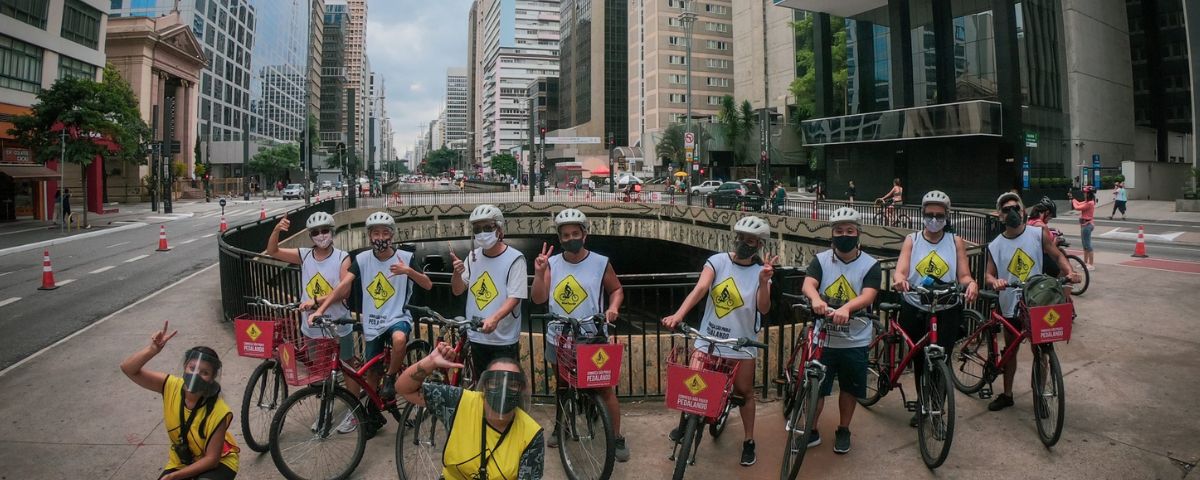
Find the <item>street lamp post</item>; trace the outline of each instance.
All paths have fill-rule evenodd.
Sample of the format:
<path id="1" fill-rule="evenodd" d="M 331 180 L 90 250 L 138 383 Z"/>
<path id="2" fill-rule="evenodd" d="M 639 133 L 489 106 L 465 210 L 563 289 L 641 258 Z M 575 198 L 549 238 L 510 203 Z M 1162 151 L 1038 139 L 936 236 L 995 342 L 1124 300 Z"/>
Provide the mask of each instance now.
<path id="1" fill-rule="evenodd" d="M 686 99 L 687 105 L 685 134 L 692 133 L 692 80 L 692 37 L 693 25 L 697 16 L 692 10 L 691 6 L 693 2 L 685 0 L 683 10 L 678 17 L 685 30 L 686 64 L 687 71 L 686 84 Z M 693 167 L 694 158 L 694 152 L 688 159 L 687 166 L 689 178 L 695 175 Z"/>
<path id="2" fill-rule="evenodd" d="M 65 181 L 66 135 L 66 126 L 65 122 L 61 122 L 60 138 L 61 154 L 59 164 L 60 177 L 59 188 L 60 195 L 59 199 L 60 203 L 65 201 Z M 60 232 L 65 231 L 66 223 L 66 217 L 60 213 Z M 65 210 L 59 205 L 57 208 L 61 211 Z"/>

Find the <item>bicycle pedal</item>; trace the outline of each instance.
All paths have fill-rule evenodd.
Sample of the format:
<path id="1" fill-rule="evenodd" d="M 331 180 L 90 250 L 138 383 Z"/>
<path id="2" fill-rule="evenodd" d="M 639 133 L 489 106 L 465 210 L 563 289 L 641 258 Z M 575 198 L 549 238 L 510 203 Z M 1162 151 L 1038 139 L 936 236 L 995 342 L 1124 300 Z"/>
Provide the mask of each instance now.
<path id="1" fill-rule="evenodd" d="M 919 406 L 917 401 L 905 401 L 904 403 L 906 411 L 914 412 L 918 411 Z"/>
<path id="2" fill-rule="evenodd" d="M 774 384 L 779 385 L 786 385 L 789 383 L 787 379 L 783 378 L 775 378 L 773 381 Z"/>
<path id="3" fill-rule="evenodd" d="M 993 395 L 993 392 L 990 386 L 984 386 L 978 393 L 979 399 L 991 399 Z"/>
<path id="4" fill-rule="evenodd" d="M 731 395 L 729 401 L 732 407 L 742 407 L 745 403 L 745 398 L 735 395 Z"/>

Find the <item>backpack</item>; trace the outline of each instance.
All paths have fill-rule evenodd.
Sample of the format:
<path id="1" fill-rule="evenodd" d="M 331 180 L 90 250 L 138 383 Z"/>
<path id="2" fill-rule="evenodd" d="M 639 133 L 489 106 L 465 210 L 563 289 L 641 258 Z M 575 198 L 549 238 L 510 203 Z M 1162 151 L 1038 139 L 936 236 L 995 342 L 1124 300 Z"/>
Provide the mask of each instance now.
<path id="1" fill-rule="evenodd" d="M 1063 292 L 1063 288 L 1056 278 L 1046 275 L 1036 275 L 1029 278 L 1025 285 L 1023 292 L 1026 306 L 1033 307 L 1055 305 L 1067 303 L 1066 295 Z"/>

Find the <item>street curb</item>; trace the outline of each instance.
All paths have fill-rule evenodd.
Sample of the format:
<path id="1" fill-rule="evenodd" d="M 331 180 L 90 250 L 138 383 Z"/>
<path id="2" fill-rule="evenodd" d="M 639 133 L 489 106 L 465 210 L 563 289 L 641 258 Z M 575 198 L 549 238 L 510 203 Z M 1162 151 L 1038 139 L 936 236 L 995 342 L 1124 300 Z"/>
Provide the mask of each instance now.
<path id="1" fill-rule="evenodd" d="M 77 240 L 99 236 L 124 230 L 129 230 L 149 225 L 147 223 L 137 222 L 117 227 L 79 234 L 66 237 L 48 240 L 4 249 L 0 249 L 0 257 L 20 252 L 42 248 L 65 243 Z"/>

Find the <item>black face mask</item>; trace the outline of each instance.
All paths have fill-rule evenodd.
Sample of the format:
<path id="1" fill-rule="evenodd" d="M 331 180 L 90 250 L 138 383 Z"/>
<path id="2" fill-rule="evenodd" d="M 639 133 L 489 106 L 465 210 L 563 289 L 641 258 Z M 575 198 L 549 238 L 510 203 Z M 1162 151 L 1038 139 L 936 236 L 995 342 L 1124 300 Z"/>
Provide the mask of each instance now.
<path id="1" fill-rule="evenodd" d="M 1005 218 L 1005 225 L 1009 228 L 1015 228 L 1021 225 L 1022 221 L 1021 214 L 1015 210 L 1011 210 L 1006 213 Z"/>
<path id="2" fill-rule="evenodd" d="M 389 240 L 375 239 L 377 240 L 371 240 L 372 247 L 375 252 L 381 253 L 387 251 L 391 245 L 391 241 Z"/>
<path id="3" fill-rule="evenodd" d="M 561 243 L 564 250 L 570 253 L 577 253 L 583 249 L 584 243 L 583 239 L 572 239 Z"/>
<path id="4" fill-rule="evenodd" d="M 748 259 L 752 258 L 759 251 L 759 247 L 755 246 L 745 243 L 739 243 L 735 251 L 735 256 L 740 259 Z"/>
<path id="5" fill-rule="evenodd" d="M 859 240 L 858 236 L 849 235 L 833 236 L 833 246 L 838 252 L 845 253 L 850 253 L 858 246 Z"/>

